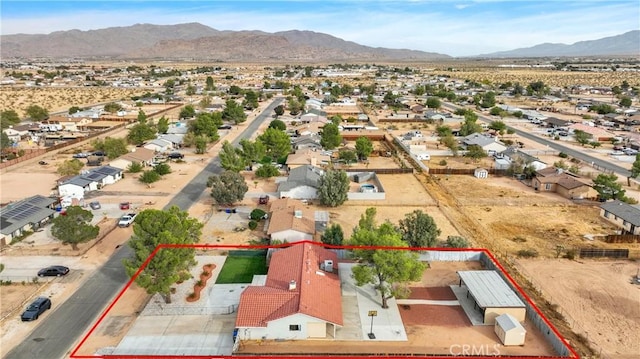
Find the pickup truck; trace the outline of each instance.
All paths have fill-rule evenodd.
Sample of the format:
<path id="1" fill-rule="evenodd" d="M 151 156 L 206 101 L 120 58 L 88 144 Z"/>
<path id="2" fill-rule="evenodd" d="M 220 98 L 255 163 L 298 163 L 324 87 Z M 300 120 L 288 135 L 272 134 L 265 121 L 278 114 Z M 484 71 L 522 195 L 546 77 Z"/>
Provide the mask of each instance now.
<path id="1" fill-rule="evenodd" d="M 124 215 L 119 219 L 118 226 L 121 227 L 127 227 L 131 225 L 134 221 L 136 214 L 134 213 L 129 213 Z"/>

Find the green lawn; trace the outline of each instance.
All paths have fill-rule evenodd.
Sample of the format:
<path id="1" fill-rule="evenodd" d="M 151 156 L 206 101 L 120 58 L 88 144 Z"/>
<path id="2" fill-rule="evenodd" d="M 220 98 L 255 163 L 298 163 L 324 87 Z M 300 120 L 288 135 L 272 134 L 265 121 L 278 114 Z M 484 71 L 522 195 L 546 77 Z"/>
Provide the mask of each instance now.
<path id="1" fill-rule="evenodd" d="M 228 256 L 215 283 L 217 284 L 244 283 L 251 283 L 253 275 L 263 275 L 267 273 L 266 260 L 265 256 L 251 257 L 242 257 Z"/>

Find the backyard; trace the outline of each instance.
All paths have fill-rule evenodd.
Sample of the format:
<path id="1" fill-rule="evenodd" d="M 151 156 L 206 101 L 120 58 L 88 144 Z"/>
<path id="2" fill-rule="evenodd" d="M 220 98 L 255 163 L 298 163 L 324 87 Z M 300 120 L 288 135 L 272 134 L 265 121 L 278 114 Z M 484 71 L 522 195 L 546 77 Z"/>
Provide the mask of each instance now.
<path id="1" fill-rule="evenodd" d="M 247 250 L 245 251 L 231 251 L 230 255 L 227 258 L 216 281 L 216 284 L 249 283 L 251 283 L 254 275 L 265 275 L 267 271 L 265 251 L 260 250 L 256 251 Z"/>

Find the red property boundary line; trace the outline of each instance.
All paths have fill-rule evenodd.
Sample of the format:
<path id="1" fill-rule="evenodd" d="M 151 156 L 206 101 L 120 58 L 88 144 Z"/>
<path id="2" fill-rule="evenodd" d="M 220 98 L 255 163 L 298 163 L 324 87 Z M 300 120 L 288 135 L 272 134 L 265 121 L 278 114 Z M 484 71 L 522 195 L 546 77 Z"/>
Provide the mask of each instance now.
<path id="1" fill-rule="evenodd" d="M 275 245 L 211 245 L 207 244 L 183 245 L 162 244 L 157 246 L 113 301 L 106 309 L 72 352 L 69 358 L 78 359 L 180 359 L 247 358 L 267 358 L 298 359 L 321 358 L 357 359 L 392 358 L 396 359 L 417 358 L 431 358 L 435 359 L 452 358 L 496 359 L 496 357 L 514 359 L 524 359 L 539 358 L 544 359 L 569 358 L 580 359 L 574 348 L 570 346 L 566 340 L 502 266 L 489 250 L 482 248 L 415 248 L 407 247 L 330 245 L 306 240 L 298 242 Z M 401 250 L 455 252 L 481 252 L 488 256 L 495 265 L 516 289 L 568 349 L 572 355 L 568 356 L 505 356 L 435 355 L 431 356 L 403 355 L 383 355 L 377 356 L 355 355 L 342 355 L 338 356 L 318 354 L 298 355 L 249 355 L 245 356 L 201 355 L 170 356 L 166 355 L 77 355 L 77 353 L 119 300 L 134 282 L 137 277 L 146 267 L 160 249 L 179 248 L 210 249 L 256 249 L 285 248 L 304 243 L 309 243 L 329 249 Z"/>

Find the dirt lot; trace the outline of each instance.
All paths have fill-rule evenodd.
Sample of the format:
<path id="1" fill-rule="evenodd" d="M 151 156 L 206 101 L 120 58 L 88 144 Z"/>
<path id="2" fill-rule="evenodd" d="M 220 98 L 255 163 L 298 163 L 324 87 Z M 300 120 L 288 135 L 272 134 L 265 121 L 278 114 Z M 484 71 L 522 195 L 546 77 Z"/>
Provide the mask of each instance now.
<path id="1" fill-rule="evenodd" d="M 584 335 L 596 348 L 600 348 L 609 358 L 636 358 L 640 350 L 640 286 L 630 284 L 630 279 L 640 270 L 640 263 L 627 261 L 595 261 L 589 260 L 579 261 L 557 260 L 518 260 L 519 269 L 541 290 L 547 300 L 557 305 L 575 332 Z"/>

